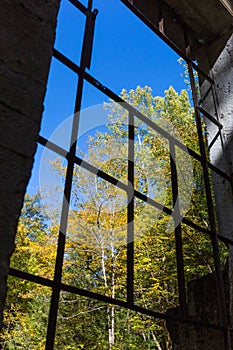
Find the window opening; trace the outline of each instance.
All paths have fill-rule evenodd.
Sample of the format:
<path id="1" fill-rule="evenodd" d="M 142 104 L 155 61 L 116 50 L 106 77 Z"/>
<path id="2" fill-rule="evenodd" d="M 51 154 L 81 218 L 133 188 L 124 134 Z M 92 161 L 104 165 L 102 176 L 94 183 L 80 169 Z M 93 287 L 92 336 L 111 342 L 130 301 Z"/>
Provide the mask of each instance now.
<path id="1" fill-rule="evenodd" d="M 207 95 L 214 92 L 214 80 L 199 68 L 197 64 L 191 60 L 188 41 L 184 31 L 185 43 L 185 51 L 179 48 L 165 36 L 163 18 L 160 19 L 160 30 L 156 29 L 142 14 L 127 1 L 122 1 L 163 40 L 184 59 L 187 64 L 193 100 L 200 153 L 193 150 L 146 116 L 92 76 L 86 69 L 90 69 L 96 18 L 99 11 L 92 9 L 92 1 L 88 1 L 87 7 L 77 0 L 69 0 L 71 5 L 85 16 L 85 25 L 81 57 L 79 65 L 57 49 L 54 49 L 53 54 L 54 59 L 74 73 L 78 78 L 69 149 L 68 151 L 59 145 L 39 135 L 38 144 L 52 151 L 67 161 L 59 232 L 57 246 L 56 260 L 53 279 L 34 275 L 28 272 L 19 270 L 11 267 L 10 275 L 48 287 L 52 290 L 46 340 L 46 350 L 50 350 L 54 348 L 59 302 L 62 293 L 66 292 L 106 304 L 125 308 L 156 319 L 165 320 L 171 319 L 179 323 L 184 323 L 211 329 L 217 329 L 223 332 L 225 341 L 225 349 L 230 350 L 229 335 L 231 330 L 228 326 L 225 298 L 219 253 L 219 240 L 228 244 L 233 243 L 218 234 L 217 230 L 210 176 L 208 172 L 212 171 L 216 173 L 227 181 L 231 182 L 230 177 L 211 163 L 208 159 L 203 131 L 203 116 L 207 118 L 219 128 L 216 138 L 220 135 L 222 126 L 218 119 L 208 113 L 202 106 L 203 100 L 199 100 L 194 72 L 198 72 L 209 84 L 209 88 L 206 93 L 205 99 Z M 64 265 L 66 237 L 71 196 L 72 182 L 75 169 L 79 167 L 125 192 L 127 199 L 127 247 L 126 258 L 127 262 L 126 293 L 126 299 L 115 298 L 72 285 L 64 283 L 62 279 Z M 135 301 L 135 250 L 134 244 L 136 199 L 160 211 L 162 215 L 172 217 L 174 224 L 174 241 L 176 249 L 177 274 L 180 314 L 171 316 L 165 312 L 156 311 L 138 305 Z M 81 158 L 76 152 L 80 113 L 82 101 L 83 89 L 85 81 L 119 105 L 123 105 L 128 115 L 127 130 L 128 153 L 127 168 L 127 183 L 118 179 L 113 175 Z M 220 324 L 208 324 L 195 319 L 190 319 L 187 312 L 185 265 L 183 252 L 184 246 L 184 239 L 182 231 L 183 226 L 190 227 L 201 235 L 206 235 L 211 240 L 216 277 L 220 316 Z M 135 136 L 136 130 L 135 122 L 136 118 L 142 122 L 165 139 L 169 145 L 172 198 L 172 208 L 163 205 L 155 199 L 151 198 L 139 188 L 135 189 L 136 168 L 135 163 Z M 202 167 L 207 204 L 209 225 L 204 227 L 181 214 L 180 207 L 180 197 L 178 173 L 176 159 L 179 151 L 183 151 Z"/>

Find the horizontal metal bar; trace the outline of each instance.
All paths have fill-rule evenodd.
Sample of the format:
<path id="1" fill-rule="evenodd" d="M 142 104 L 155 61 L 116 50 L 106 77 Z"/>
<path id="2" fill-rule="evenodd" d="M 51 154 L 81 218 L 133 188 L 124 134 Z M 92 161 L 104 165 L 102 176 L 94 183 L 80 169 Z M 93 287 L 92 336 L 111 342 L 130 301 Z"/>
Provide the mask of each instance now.
<path id="1" fill-rule="evenodd" d="M 132 190 L 131 184 L 127 185 L 122 182 L 114 177 L 108 174 L 80 158 L 75 156 L 73 160 L 75 164 L 79 165 L 79 166 L 88 171 L 108 182 L 121 189 L 130 195 Z M 50 141 L 46 140 L 47 139 L 39 135 L 38 142 L 47 148 L 55 152 L 68 160 L 70 159 L 70 154 L 59 146 Z M 163 206 L 163 205 L 150 198 L 143 194 L 138 191 L 134 190 L 134 196 L 164 212 L 168 214 L 168 215 L 172 215 L 172 210 Z"/>
<path id="2" fill-rule="evenodd" d="M 130 187 L 117 179 L 94 166 L 80 158 L 76 156 L 74 156 L 74 160 L 73 158 L 74 163 L 78 165 L 88 171 L 103 179 L 125 191 L 126 192 L 128 192 L 129 188 Z M 53 151 L 65 158 L 65 159 L 70 160 L 71 155 L 65 150 L 52 142 L 41 136 L 39 136 L 38 141 L 40 144 Z"/>
<path id="3" fill-rule="evenodd" d="M 130 112 L 133 112 L 134 115 L 148 126 L 150 127 L 168 140 L 169 140 L 173 141 L 175 145 L 182 149 L 185 152 L 190 154 L 194 157 L 199 160 L 201 159 L 200 155 L 195 152 L 188 147 L 187 147 L 181 142 L 158 125 L 147 117 L 134 107 L 127 102 L 121 98 L 111 90 L 102 84 L 89 74 L 90 73 L 85 72 L 84 76 L 87 81 L 95 87 L 106 95 L 111 99 L 112 99 L 116 102 L 123 105 L 123 109 L 124 108 Z"/>
<path id="4" fill-rule="evenodd" d="M 200 106 L 198 107 L 200 111 L 200 112 L 212 122 L 221 129 L 223 128 L 223 125 L 209 113 L 202 107 Z"/>
<path id="5" fill-rule="evenodd" d="M 217 234 L 217 238 L 223 242 L 224 243 L 228 245 L 233 245 L 233 240 L 230 239 L 219 234 Z"/>
<path id="6" fill-rule="evenodd" d="M 114 100 L 115 102 L 124 104 L 124 108 L 128 110 L 128 111 L 132 110 L 133 111 L 135 116 L 136 116 L 147 125 L 169 140 L 172 140 L 175 144 L 175 145 L 181 149 L 185 152 L 188 153 L 194 158 L 200 162 L 201 162 L 201 158 L 200 154 L 197 153 L 187 146 L 183 144 L 178 140 L 145 116 L 135 108 L 122 99 L 117 95 L 109 89 L 94 78 L 89 74 L 85 72 L 85 79 L 91 84 L 99 90 L 108 96 L 109 98 Z M 209 162 L 207 162 L 209 168 L 213 170 L 221 176 L 230 182 L 231 182 L 231 179 L 229 175 L 228 175 L 217 167 Z"/>
<path id="7" fill-rule="evenodd" d="M 153 317 L 157 319 L 161 319 L 173 321 L 184 324 L 189 324 L 194 325 L 198 327 L 202 327 L 206 328 L 227 331 L 225 330 L 233 331 L 233 329 L 224 327 L 220 325 L 207 323 L 197 320 L 189 318 L 182 318 L 178 316 L 165 314 L 165 313 L 153 311 L 136 305 L 131 305 L 126 302 L 122 300 L 116 299 L 83 289 L 73 286 L 62 283 L 57 287 L 62 291 L 65 291 L 74 294 L 93 299 L 109 304 L 111 304 L 125 308 L 143 314 Z M 54 287 L 54 282 L 51 280 L 12 268 L 9 269 L 9 275 L 15 277 L 19 278 L 39 284 L 45 286 L 50 287 Z"/>
<path id="8" fill-rule="evenodd" d="M 75 164 L 76 164 L 106 181 L 125 191 L 126 193 L 131 191 L 132 189 L 128 187 L 128 186 L 112 176 L 104 172 L 85 161 L 78 157 L 75 157 L 74 160 Z M 173 210 L 165 206 L 150 198 L 138 191 L 134 189 L 134 196 L 139 199 L 148 204 L 158 209 L 168 215 L 172 216 Z M 59 146 L 39 135 L 38 141 L 40 144 L 53 151 L 68 160 L 70 156 L 68 152 Z M 184 216 L 181 220 L 181 222 L 196 230 L 208 235 L 211 235 L 211 231 L 196 224 Z M 222 236 L 218 235 L 220 240 L 228 244 L 232 244 L 233 246 L 233 241 L 226 239 Z"/>
<path id="9" fill-rule="evenodd" d="M 231 177 L 227 174 L 211 163 L 209 162 L 207 162 L 208 168 L 210 169 L 225 179 L 230 182 L 231 185 L 232 181 Z"/>
<path id="10" fill-rule="evenodd" d="M 54 281 L 49 279 L 26 272 L 10 267 L 9 271 L 9 275 L 26 280 L 45 286 L 50 287 L 52 288 L 54 285 Z"/>
<path id="11" fill-rule="evenodd" d="M 183 217 L 182 219 L 182 223 L 192 228 L 197 231 L 201 232 L 208 235 L 211 235 L 210 229 L 209 231 L 207 228 L 200 226 L 192 221 L 186 217 Z"/>
<path id="12" fill-rule="evenodd" d="M 84 72 L 84 79 L 88 81 L 92 85 L 111 99 L 120 104 L 123 104 L 123 108 L 127 110 L 132 113 L 147 125 L 160 134 L 169 140 L 174 141 L 175 145 L 179 147 L 184 151 L 190 154 L 198 160 L 202 159 L 198 154 L 183 144 L 178 140 L 156 124 L 143 114 L 134 107 L 124 100 L 111 90 L 100 82 L 87 72 Z M 54 50 L 54 57 L 63 63 L 75 73 L 80 74 L 81 72 L 80 67 L 57 50 Z"/>
<path id="13" fill-rule="evenodd" d="M 118 103 L 124 104 L 124 108 L 128 110 L 133 112 L 137 117 L 147 124 L 153 129 L 164 136 L 165 138 L 173 140 L 174 143 L 185 152 L 190 154 L 192 157 L 201 162 L 201 156 L 197 153 L 188 147 L 183 144 L 178 140 L 157 125 L 141 113 L 135 108 L 129 104 L 108 88 L 93 77 L 89 73 L 85 72 L 84 77 L 88 82 L 111 99 Z M 61 53 L 58 50 L 54 49 L 54 57 L 64 64 L 74 72 L 78 74 L 82 73 L 80 67 Z M 208 166 L 222 177 L 231 182 L 231 178 L 225 173 L 212 164 L 208 162 Z"/>
<path id="14" fill-rule="evenodd" d="M 209 94 L 212 90 L 212 85 L 210 85 L 203 97 L 199 100 L 199 103 L 200 105 L 205 101 Z"/>
<path id="15" fill-rule="evenodd" d="M 79 10 L 85 15 L 87 16 L 91 15 L 91 10 L 85 7 L 82 3 L 77 0 L 68 0 L 71 4 Z"/>
<path id="16" fill-rule="evenodd" d="M 221 134 L 220 131 L 221 130 L 219 130 L 214 137 L 208 146 L 208 150 L 210 153 L 210 150 L 214 144 L 215 142 Z"/>
<path id="17" fill-rule="evenodd" d="M 67 159 L 68 159 L 68 151 L 67 151 L 61 147 L 50 141 L 40 135 L 38 137 L 38 143 L 39 143 L 43 146 L 53 151 L 63 157 Z"/>
<path id="18" fill-rule="evenodd" d="M 125 191 L 127 193 L 129 192 L 131 195 L 131 185 L 130 187 L 117 179 L 85 161 L 78 157 L 75 157 L 74 160 L 75 164 L 76 164 L 106 181 Z M 150 198 L 138 191 L 134 189 L 134 196 L 146 203 L 150 205 L 171 216 L 173 213 L 173 211 L 154 200 Z M 38 142 L 44 146 L 60 155 L 68 160 L 70 156 L 69 153 L 59 146 L 50 141 L 46 140 L 46 138 L 39 136 Z M 184 219 L 186 224 L 189 225 L 191 221 Z M 196 230 L 199 227 L 195 225 Z M 209 231 L 205 231 L 206 234 Z"/>
<path id="19" fill-rule="evenodd" d="M 201 162 L 201 158 L 200 154 L 197 153 L 187 146 L 183 144 L 178 140 L 145 116 L 140 112 L 118 96 L 109 89 L 96 80 L 89 74 L 85 72 L 85 79 L 94 86 L 102 92 L 106 94 L 109 98 L 113 99 L 115 102 L 124 104 L 124 108 L 130 111 L 131 110 L 133 111 L 135 116 L 136 116 L 147 125 L 169 140 L 172 140 L 175 144 L 175 145 L 181 149 L 185 152 L 189 154 L 194 158 L 200 162 Z M 231 182 L 231 179 L 229 175 L 224 172 L 214 165 L 209 162 L 207 162 L 209 168 L 213 170 L 221 176 L 230 182 Z"/>
<path id="20" fill-rule="evenodd" d="M 84 78 L 92 85 L 102 92 L 111 99 L 118 103 L 123 104 L 123 108 L 134 114 L 136 116 L 147 125 L 151 127 L 152 129 L 156 131 L 169 140 L 172 140 L 176 145 L 182 149 L 187 152 L 187 147 L 174 137 L 167 132 L 152 121 L 128 103 L 107 87 L 93 77 L 93 76 L 86 72 L 84 72 Z M 76 73 L 78 74 L 82 73 L 80 67 L 57 50 L 54 50 L 54 57 L 63 63 L 69 68 Z M 196 152 L 190 150 L 193 154 Z"/>
<path id="21" fill-rule="evenodd" d="M 71 60 L 61 53 L 61 52 L 54 48 L 53 51 L 53 56 L 62 63 L 70 69 L 77 74 L 81 74 L 82 72 L 81 68 Z"/>

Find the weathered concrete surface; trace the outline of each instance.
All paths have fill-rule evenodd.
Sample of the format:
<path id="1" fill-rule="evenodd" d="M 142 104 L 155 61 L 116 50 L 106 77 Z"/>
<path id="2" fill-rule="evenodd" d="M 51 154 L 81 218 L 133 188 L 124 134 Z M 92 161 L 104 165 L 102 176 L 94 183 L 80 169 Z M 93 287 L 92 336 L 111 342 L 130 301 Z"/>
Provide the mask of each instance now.
<path id="1" fill-rule="evenodd" d="M 232 177 L 233 173 L 233 90 L 233 34 L 228 41 L 226 46 L 215 63 L 211 72 L 215 82 L 215 89 L 218 105 L 216 114 L 215 102 L 213 98 L 213 94 L 210 92 L 203 102 L 203 107 L 213 116 L 218 119 L 223 126 L 221 134 L 216 140 L 210 150 L 210 161 Z M 233 240 L 233 199 L 231 183 L 230 183 L 213 172 L 215 199 L 220 233 L 224 236 Z M 206 118 L 205 120 L 207 133 L 208 143 L 210 145 L 219 129 L 213 122 Z M 201 88 L 202 96 L 204 96 L 210 84 L 204 81 Z"/>
<path id="2" fill-rule="evenodd" d="M 2 318 L 3 306 L 7 288 L 7 280 L 9 260 L 14 248 L 14 243 L 17 224 L 27 184 L 30 177 L 36 146 L 36 140 L 40 126 L 47 79 L 55 35 L 56 21 L 59 4 L 59 0 L 41 0 L 37 1 L 25 0 L 12 1 L 8 0 L 0 0 L 0 21 L 1 25 L 0 32 L 0 123 L 0 248 L 0 328 L 2 324 Z"/>
<path id="3" fill-rule="evenodd" d="M 188 316 L 192 319 L 201 321 L 210 324 L 219 324 L 219 319 L 220 319 L 217 302 L 217 295 L 215 274 L 209 274 L 191 282 L 188 285 L 187 291 L 188 303 Z M 173 350 L 221 350 L 225 349 L 224 344 L 224 336 L 223 332 L 215 329 L 209 329 L 205 327 L 199 327 L 192 325 L 184 324 L 168 321 L 167 323 L 167 327 L 171 336 L 173 344 Z M 223 276 L 226 293 L 226 300 L 228 311 L 230 305 L 228 272 L 227 269 L 223 272 Z M 180 312 L 178 308 L 169 310 L 168 315 L 176 315 Z"/>
<path id="4" fill-rule="evenodd" d="M 210 63 L 212 65 L 211 74 L 215 81 L 215 86 L 214 90 L 209 90 L 211 84 L 204 80 L 201 87 L 202 98 L 205 98 L 202 105 L 207 111 L 223 125 L 221 132 L 221 136 L 218 136 L 210 149 L 210 161 L 233 178 L 233 171 L 233 67 L 233 34 L 216 61 L 215 46 L 219 47 L 220 43 L 214 43 L 206 50 L 199 50 L 198 55 L 199 63 L 204 70 L 208 71 Z M 188 305 L 189 317 L 208 323 L 219 324 L 220 320 L 220 316 L 218 308 L 218 300 L 215 275 L 211 274 L 191 282 L 188 286 Z M 220 350 L 225 349 L 223 332 L 216 330 L 212 330 L 205 328 L 198 328 L 193 326 L 168 322 L 167 326 L 171 336 L 174 350 Z M 232 184 L 213 172 L 213 185 L 215 198 L 216 210 L 218 220 L 219 232 L 222 236 L 233 240 L 233 203 Z M 223 275 L 229 326 L 233 322 L 233 250 L 231 247 L 228 266 Z M 208 143 L 210 145 L 219 130 L 217 126 L 207 118 L 205 119 Z M 169 313 L 178 313 L 179 309 L 174 310 L 170 310 Z"/>
<path id="5" fill-rule="evenodd" d="M 206 50 L 200 50 L 197 54 L 200 66 L 207 72 L 210 66 L 212 76 L 215 81 L 215 89 L 209 90 L 211 84 L 204 80 L 201 87 L 201 94 L 204 99 L 202 106 L 223 125 L 221 132 L 221 136 L 218 136 L 210 149 L 210 161 L 233 178 L 233 35 L 232 35 L 216 61 L 216 55 L 215 48 L 220 46 L 220 42 L 213 43 Z M 201 279 L 192 281 L 188 286 L 188 303 L 189 317 L 200 320 L 207 323 L 219 324 L 220 320 L 220 316 L 218 308 L 218 299 L 216 287 L 215 274 L 204 276 Z M 205 328 L 199 328 L 187 325 L 168 322 L 167 326 L 171 335 L 174 350 L 220 350 L 225 349 L 224 342 L 224 336 L 222 332 Z M 222 236 L 233 240 L 233 203 L 232 184 L 213 172 L 213 185 L 215 198 L 216 210 L 218 220 L 219 232 Z M 233 322 L 233 249 L 230 248 L 229 264 L 227 269 L 223 274 L 229 325 Z M 205 119 L 208 143 L 210 145 L 219 130 L 217 126 L 207 118 Z M 179 310 L 171 310 L 170 313 L 179 312 Z"/>
<path id="6" fill-rule="evenodd" d="M 215 81 L 214 93 L 217 98 L 213 99 L 213 95 L 210 91 L 203 103 L 203 107 L 212 115 L 219 120 L 223 127 L 221 131 L 221 135 L 215 140 L 210 150 L 210 161 L 219 168 L 225 172 L 233 179 L 233 33 L 225 47 L 212 67 L 211 73 Z M 219 230 L 220 235 L 233 240 L 233 202 L 232 183 L 213 172 L 213 184 Z M 230 247 L 229 266 L 229 276 L 230 282 L 229 286 L 231 291 L 231 318 L 233 321 L 233 311 L 232 307 L 233 303 L 233 247 Z M 208 144 L 210 145 L 218 131 L 218 127 L 206 118 L 206 125 Z M 210 84 L 204 81 L 201 88 L 202 96 L 205 96 Z M 211 55 L 215 50 L 210 47 L 207 53 L 210 57 L 209 61 L 212 61 Z M 204 52 L 202 57 L 200 53 L 200 61 L 205 67 L 205 57 Z M 217 110 L 216 108 L 217 101 Z"/>

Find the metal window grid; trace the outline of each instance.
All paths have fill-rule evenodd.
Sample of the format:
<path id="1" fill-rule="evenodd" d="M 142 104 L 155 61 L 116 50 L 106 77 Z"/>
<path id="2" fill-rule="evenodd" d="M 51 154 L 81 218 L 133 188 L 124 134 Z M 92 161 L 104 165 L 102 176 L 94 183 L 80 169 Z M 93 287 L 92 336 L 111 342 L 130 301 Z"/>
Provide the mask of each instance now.
<path id="1" fill-rule="evenodd" d="M 46 341 L 46 350 L 52 350 L 54 346 L 60 292 L 65 291 L 129 309 L 158 319 L 171 320 L 178 323 L 187 324 L 223 331 L 225 342 L 225 350 L 231 350 L 230 333 L 232 329 L 228 327 L 223 282 L 218 249 L 218 239 L 232 246 L 233 242 L 217 233 L 214 215 L 214 208 L 211 191 L 211 181 L 209 175 L 209 170 L 213 171 L 223 178 L 231 183 L 231 177 L 209 162 L 206 156 L 201 120 L 202 114 L 218 126 L 220 131 L 223 126 L 200 105 L 196 89 L 194 71 L 195 71 L 210 83 L 210 88 L 204 98 L 214 90 L 214 80 L 197 66 L 191 59 L 189 53 L 189 46 L 184 29 L 184 37 L 185 51 L 181 49 L 164 34 L 162 16 L 158 29 L 149 21 L 127 0 L 120 0 L 126 5 L 157 35 L 163 40 L 186 61 L 190 79 L 200 150 L 200 155 L 183 144 L 145 116 L 88 73 L 85 68 L 90 68 L 95 22 L 98 11 L 92 9 L 92 1 L 88 0 L 88 8 L 77 0 L 68 0 L 75 8 L 86 16 L 86 20 L 81 59 L 79 66 L 54 48 L 53 57 L 78 75 L 78 82 L 74 112 L 70 148 L 68 153 L 62 148 L 41 136 L 38 137 L 38 143 L 67 159 L 68 164 L 64 188 L 63 200 L 54 276 L 53 280 L 40 277 L 10 267 L 10 275 L 52 288 L 52 292 Z M 62 274 L 65 245 L 68 215 L 73 175 L 75 164 L 92 173 L 121 189 L 128 195 L 127 218 L 127 300 L 123 301 L 62 283 Z M 202 165 L 210 226 L 210 229 L 204 228 L 184 217 L 179 224 L 175 225 L 176 258 L 177 262 L 179 300 L 181 313 L 176 316 L 154 311 L 135 305 L 134 300 L 134 245 L 133 241 L 134 231 L 134 200 L 137 198 L 158 209 L 162 212 L 175 218 L 180 216 L 179 207 L 175 206 L 179 194 L 177 172 L 175 161 L 176 154 L 175 146 L 187 153 Z M 95 88 L 117 103 L 124 103 L 124 107 L 128 112 L 129 117 L 128 134 L 128 182 L 129 186 L 91 164 L 76 156 L 76 144 L 79 122 L 79 112 L 81 108 L 84 81 L 88 82 Z M 189 318 L 187 314 L 186 287 L 185 282 L 181 227 L 183 223 L 203 234 L 207 234 L 211 238 L 216 274 L 219 307 L 221 318 L 219 324 L 210 324 Z M 134 124 L 135 116 L 140 120 L 168 140 L 170 152 L 170 165 L 172 184 L 173 210 L 148 197 L 139 191 L 134 189 L 134 138 Z M 131 196 L 131 189 L 133 185 L 133 196 Z M 177 215 L 173 215 L 175 210 Z"/>

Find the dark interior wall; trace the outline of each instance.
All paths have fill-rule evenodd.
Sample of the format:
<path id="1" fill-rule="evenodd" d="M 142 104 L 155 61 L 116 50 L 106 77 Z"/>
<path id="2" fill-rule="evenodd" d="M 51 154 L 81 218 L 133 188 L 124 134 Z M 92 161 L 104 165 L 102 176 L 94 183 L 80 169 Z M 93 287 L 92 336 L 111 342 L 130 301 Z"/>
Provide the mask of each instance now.
<path id="1" fill-rule="evenodd" d="M 36 146 L 36 139 L 39 131 L 43 109 L 43 102 L 46 89 L 47 79 L 55 35 L 56 21 L 60 0 L 1 0 L 0 5 L 0 131 L 0 259 L 0 327 L 2 323 L 2 312 L 6 289 L 9 259 L 14 249 L 14 243 L 17 224 L 20 213 L 27 184 L 31 174 Z"/>
<path id="2" fill-rule="evenodd" d="M 232 2 L 229 0 L 204 0 L 120 0 L 138 15 L 141 13 L 143 17 L 147 19 L 152 25 L 168 37 L 180 50 L 185 51 L 184 31 L 190 45 L 190 52 L 192 59 L 197 59 L 199 50 L 208 52 L 209 57 L 211 58 L 210 65 L 213 65 L 226 44 L 232 33 L 233 23 L 233 15 Z"/>

